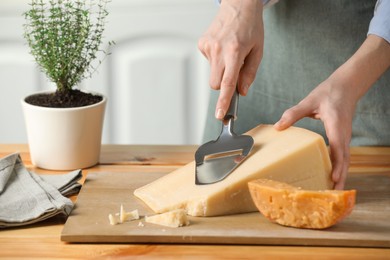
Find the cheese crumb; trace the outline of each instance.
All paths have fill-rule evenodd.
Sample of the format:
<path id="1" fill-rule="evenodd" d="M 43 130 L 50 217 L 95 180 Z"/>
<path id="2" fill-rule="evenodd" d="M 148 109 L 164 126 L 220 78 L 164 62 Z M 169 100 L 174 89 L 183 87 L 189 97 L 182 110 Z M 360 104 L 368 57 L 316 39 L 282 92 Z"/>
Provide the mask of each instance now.
<path id="1" fill-rule="evenodd" d="M 108 218 L 109 216 L 109 219 L 110 225 L 117 225 L 118 223 L 117 219 L 111 214 L 109 214 Z"/>
<path id="2" fill-rule="evenodd" d="M 145 218 L 145 222 L 155 224 L 171 227 L 180 227 L 189 225 L 190 223 L 187 217 L 186 211 L 183 209 L 177 209 L 168 212 L 156 215 L 150 216 L 146 216 Z"/>
<path id="3" fill-rule="evenodd" d="M 123 223 L 127 221 L 129 221 L 136 220 L 140 218 L 139 214 L 138 209 L 136 209 L 130 212 L 126 212 L 122 203 L 120 207 L 120 212 L 114 214 L 109 214 L 108 217 L 111 225 L 115 225 L 119 223 Z"/>
<path id="4" fill-rule="evenodd" d="M 126 219 L 125 214 L 125 213 L 124 209 L 123 204 L 121 204 L 120 209 L 120 223 L 126 222 L 125 221 L 125 217 Z"/>
<path id="5" fill-rule="evenodd" d="M 130 212 L 126 212 L 123 206 L 124 205 L 121 205 L 120 210 L 120 223 L 125 223 L 123 222 L 129 221 L 136 220 L 140 218 L 139 215 L 139 213 L 137 209 Z"/>
<path id="6" fill-rule="evenodd" d="M 126 212 L 125 215 L 125 221 L 129 221 L 136 220 L 140 218 L 138 210 L 137 209 L 130 212 Z"/>

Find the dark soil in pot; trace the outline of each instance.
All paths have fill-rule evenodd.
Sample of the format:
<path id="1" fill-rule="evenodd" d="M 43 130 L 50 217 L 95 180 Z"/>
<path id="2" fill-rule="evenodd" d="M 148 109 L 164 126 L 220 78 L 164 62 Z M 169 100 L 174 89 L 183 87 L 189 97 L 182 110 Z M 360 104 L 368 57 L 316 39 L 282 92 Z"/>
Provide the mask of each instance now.
<path id="1" fill-rule="evenodd" d="M 25 100 L 28 103 L 33 105 L 45 107 L 62 108 L 81 107 L 95 104 L 101 101 L 103 97 L 99 95 L 95 95 L 90 93 L 86 93 L 76 89 L 71 90 L 59 91 L 58 90 L 52 93 L 46 93 L 36 94 L 28 96 Z"/>

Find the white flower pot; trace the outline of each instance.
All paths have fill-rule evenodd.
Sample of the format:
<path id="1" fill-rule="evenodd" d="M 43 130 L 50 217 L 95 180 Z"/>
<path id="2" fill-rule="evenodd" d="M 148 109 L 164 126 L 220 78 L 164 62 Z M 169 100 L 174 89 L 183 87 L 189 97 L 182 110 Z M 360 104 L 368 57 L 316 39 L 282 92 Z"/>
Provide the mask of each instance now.
<path id="1" fill-rule="evenodd" d="M 70 170 L 90 167 L 97 164 L 100 156 L 101 140 L 106 101 L 106 97 L 103 96 L 103 100 L 99 103 L 84 107 L 68 108 L 51 108 L 36 106 L 26 103 L 24 99 L 21 100 L 26 126 L 28 140 L 32 163 L 36 166 L 41 168 L 53 170 Z"/>

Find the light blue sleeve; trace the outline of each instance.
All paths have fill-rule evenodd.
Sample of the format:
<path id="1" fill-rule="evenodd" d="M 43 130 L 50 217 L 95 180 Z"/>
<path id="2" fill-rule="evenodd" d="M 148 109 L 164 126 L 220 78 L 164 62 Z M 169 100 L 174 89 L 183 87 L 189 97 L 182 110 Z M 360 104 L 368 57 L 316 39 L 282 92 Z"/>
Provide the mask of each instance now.
<path id="1" fill-rule="evenodd" d="M 377 1 L 374 12 L 374 16 L 371 21 L 367 35 L 372 34 L 376 35 L 384 39 L 389 43 L 390 43 L 390 0 L 377 0 Z"/>

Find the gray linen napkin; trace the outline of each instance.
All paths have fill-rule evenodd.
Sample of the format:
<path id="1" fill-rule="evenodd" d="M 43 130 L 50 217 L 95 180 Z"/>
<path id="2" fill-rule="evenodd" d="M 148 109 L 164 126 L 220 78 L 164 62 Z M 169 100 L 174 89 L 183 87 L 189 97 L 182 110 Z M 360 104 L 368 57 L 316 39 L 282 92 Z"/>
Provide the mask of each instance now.
<path id="1" fill-rule="evenodd" d="M 58 214 L 62 214 L 69 215 L 73 207 L 73 202 L 69 199 L 63 196 L 63 194 L 68 195 L 78 191 L 82 186 L 76 182 L 82 177 L 81 170 L 73 171 L 67 174 L 55 175 L 40 175 L 28 171 L 23 164 L 20 154 L 16 153 L 0 159 L 0 228 L 25 225 L 41 221 Z"/>
<path id="2" fill-rule="evenodd" d="M 82 185 L 80 183 L 76 182 L 82 178 L 81 170 L 76 170 L 66 174 L 56 175 L 39 175 L 40 178 L 44 181 L 51 184 L 55 188 L 64 196 L 67 196 L 78 193 Z"/>

